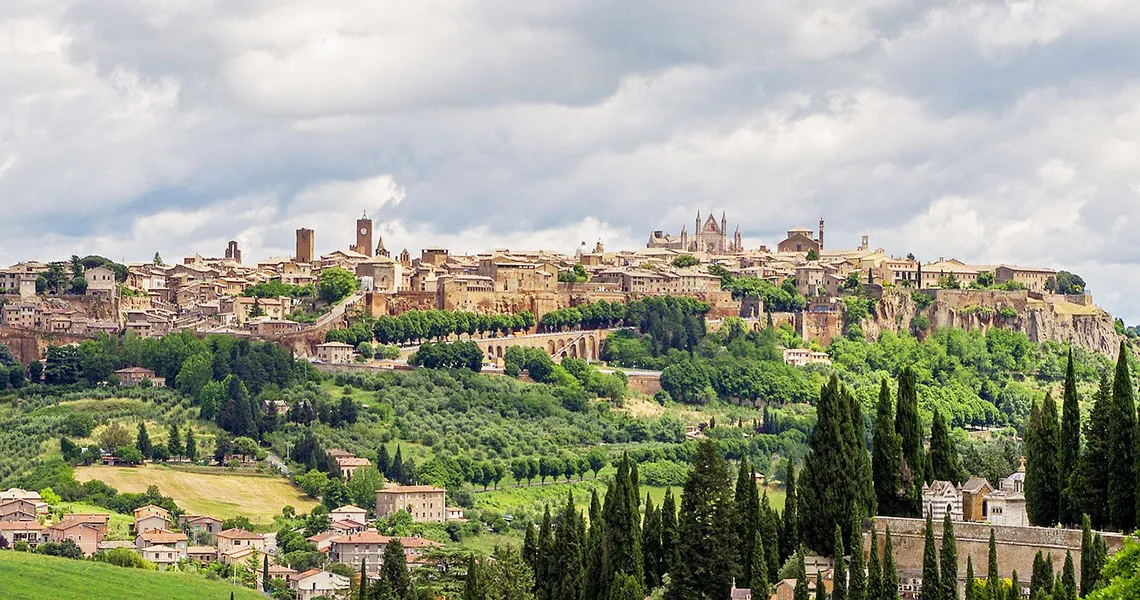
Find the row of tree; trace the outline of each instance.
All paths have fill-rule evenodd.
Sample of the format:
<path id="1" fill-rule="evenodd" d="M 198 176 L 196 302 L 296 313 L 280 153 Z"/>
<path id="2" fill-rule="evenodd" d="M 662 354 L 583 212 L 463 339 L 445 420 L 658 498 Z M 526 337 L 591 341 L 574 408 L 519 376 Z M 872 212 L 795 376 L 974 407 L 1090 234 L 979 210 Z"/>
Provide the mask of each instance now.
<path id="1" fill-rule="evenodd" d="M 493 335 L 511 333 L 528 330 L 535 326 L 535 316 L 529 311 L 524 311 L 514 314 L 502 314 L 488 315 L 461 311 L 433 310 L 420 311 L 412 309 L 396 317 L 382 316 L 376 319 L 372 325 L 372 333 L 375 340 L 383 344 L 402 344 L 432 339 L 442 341 L 453 335 L 481 336 L 489 333 Z"/>

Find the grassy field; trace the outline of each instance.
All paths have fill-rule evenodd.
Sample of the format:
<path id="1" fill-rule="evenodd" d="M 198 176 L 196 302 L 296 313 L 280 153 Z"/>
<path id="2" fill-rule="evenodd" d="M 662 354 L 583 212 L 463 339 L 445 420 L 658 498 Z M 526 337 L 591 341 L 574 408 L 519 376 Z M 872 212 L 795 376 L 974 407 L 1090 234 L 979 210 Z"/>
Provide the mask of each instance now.
<path id="1" fill-rule="evenodd" d="M 192 513 L 208 515 L 223 519 L 243 515 L 255 523 L 269 524 L 285 505 L 291 505 L 301 512 L 309 512 L 317 503 L 304 495 L 283 478 L 249 476 L 232 473 L 206 474 L 185 472 L 159 465 L 150 465 L 143 467 L 82 467 L 75 470 L 75 478 L 81 482 L 97 478 L 122 492 L 144 492 L 149 485 L 157 485 L 163 495 L 172 497 L 179 506 Z"/>
<path id="2" fill-rule="evenodd" d="M 221 581 L 210 581 L 200 575 L 136 570 L 88 561 L 79 561 L 11 551 L 0 551 L 0 596 L 7 600 L 41 600 L 46 597 L 55 600 L 151 600 L 159 598 L 166 600 L 227 600 L 232 592 L 236 600 L 252 600 L 265 597 L 252 590 L 235 587 Z"/>
<path id="3" fill-rule="evenodd" d="M 576 505 L 583 510 L 588 510 L 591 488 L 597 487 L 599 496 L 604 496 L 606 485 L 605 477 L 599 480 L 587 479 L 582 482 L 577 482 L 517 487 L 511 486 L 502 486 L 497 490 L 478 492 L 474 495 L 476 508 L 495 510 L 503 513 L 540 514 L 546 504 L 550 504 L 552 509 L 563 506 L 569 493 L 573 490 Z M 770 505 L 777 510 L 783 510 L 786 495 L 783 488 L 761 488 L 761 495 L 766 489 L 768 493 Z M 660 507 L 667 488 L 641 485 L 641 493 L 643 497 L 648 494 L 656 507 Z M 681 489 L 675 486 L 673 492 L 679 507 Z"/>

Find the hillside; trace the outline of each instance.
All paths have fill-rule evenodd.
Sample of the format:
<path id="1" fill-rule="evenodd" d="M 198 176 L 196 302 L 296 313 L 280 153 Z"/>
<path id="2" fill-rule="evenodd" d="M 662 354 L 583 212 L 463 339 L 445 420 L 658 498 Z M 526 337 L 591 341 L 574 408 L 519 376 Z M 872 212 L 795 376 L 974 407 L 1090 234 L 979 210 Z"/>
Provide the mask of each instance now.
<path id="1" fill-rule="evenodd" d="M 0 551 L 0 596 L 7 600 L 41 600 L 47 596 L 55 600 L 153 600 L 159 598 L 166 600 L 226 600 L 233 592 L 235 600 L 264 598 L 253 590 L 233 586 L 221 581 L 210 581 L 198 575 L 137 570 L 88 561 L 81 561 L 10 551 Z"/>

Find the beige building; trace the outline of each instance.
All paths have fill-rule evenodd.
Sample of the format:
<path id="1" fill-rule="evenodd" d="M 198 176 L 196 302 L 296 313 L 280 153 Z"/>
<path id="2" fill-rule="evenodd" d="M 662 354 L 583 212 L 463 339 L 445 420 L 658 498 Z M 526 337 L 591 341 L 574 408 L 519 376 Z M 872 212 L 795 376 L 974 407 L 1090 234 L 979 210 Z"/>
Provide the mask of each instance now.
<path id="1" fill-rule="evenodd" d="M 48 530 L 48 541 L 57 543 L 61 543 L 67 540 L 73 541 L 83 552 L 85 556 L 90 556 L 98 550 L 98 545 L 102 540 L 105 533 L 96 526 L 86 523 L 65 518 L 60 522 L 51 526 Z"/>
<path id="2" fill-rule="evenodd" d="M 367 512 L 365 509 L 351 505 L 346 505 L 329 512 L 329 517 L 331 521 L 352 521 L 363 524 L 367 524 Z"/>
<path id="3" fill-rule="evenodd" d="M 924 484 L 922 492 L 923 502 L 923 517 L 930 517 L 936 522 L 942 522 L 946 514 L 950 515 L 952 521 L 959 522 L 963 520 L 962 501 L 961 492 L 953 482 L 936 480 L 928 484 Z"/>
<path id="4" fill-rule="evenodd" d="M 165 530 L 169 528 L 171 524 L 171 518 L 170 514 L 166 509 L 153 505 L 147 505 L 134 510 L 133 513 L 134 518 L 133 531 L 138 534 L 150 530 Z"/>
<path id="5" fill-rule="evenodd" d="M 445 489 L 424 485 L 414 486 L 389 486 L 376 492 L 376 515 L 381 518 L 387 517 L 399 511 L 404 510 L 410 513 L 415 522 L 443 522 L 446 516 Z"/>
<path id="6" fill-rule="evenodd" d="M 117 294 L 118 288 L 114 272 L 107 268 L 101 266 L 86 270 L 83 277 L 88 281 L 87 295 L 112 296 Z"/>
<path id="7" fill-rule="evenodd" d="M 297 593 L 297 600 L 311 600 L 321 597 L 341 597 L 338 595 L 351 588 L 350 580 L 346 577 L 318 569 L 311 570 L 289 576 L 289 585 Z"/>
<path id="8" fill-rule="evenodd" d="M 401 264 L 386 256 L 379 255 L 356 265 L 355 275 L 363 282 L 371 282 L 363 288 L 381 294 L 394 294 L 398 292 L 401 284 L 403 273 L 403 268 Z"/>
<path id="9" fill-rule="evenodd" d="M 1015 281 L 1024 285 L 1028 291 L 1038 293 L 1045 293 L 1048 281 L 1056 276 L 1056 271 L 1046 269 L 1008 265 L 1000 265 L 994 271 L 995 283 L 1000 284 L 1010 281 Z"/>
<path id="10" fill-rule="evenodd" d="M 241 529 L 229 529 L 217 533 L 218 549 L 220 555 L 235 554 L 236 552 L 248 549 L 253 549 L 259 551 L 264 551 L 266 547 L 266 541 L 264 536 Z"/>
<path id="11" fill-rule="evenodd" d="M 337 457 L 335 461 L 339 468 L 345 481 L 350 480 L 357 470 L 372 465 L 368 458 L 354 457 Z"/>
<path id="12" fill-rule="evenodd" d="M 317 346 L 317 360 L 327 363 L 340 364 L 352 362 L 354 355 L 354 349 L 351 345 L 340 342 L 325 342 Z"/>
<path id="13" fill-rule="evenodd" d="M 114 372 L 117 377 L 121 387 L 136 387 L 141 384 L 143 380 L 149 380 L 154 387 L 165 387 L 165 378 L 156 376 L 155 372 L 149 369 L 138 367 L 128 367 L 130 368 L 119 369 Z M 167 514 L 168 525 L 169 523 L 169 514 Z"/>
<path id="14" fill-rule="evenodd" d="M 0 521 L 0 537 L 3 537 L 8 543 L 9 549 L 13 545 L 21 541 L 25 542 L 34 549 L 39 544 L 47 540 L 47 535 L 46 528 L 37 521 L 33 520 L 25 521 Z"/>
<path id="15" fill-rule="evenodd" d="M 788 348 L 783 351 L 783 357 L 785 364 L 800 367 L 806 366 L 810 364 L 823 364 L 828 365 L 832 363 L 828 354 L 824 352 L 815 352 L 805 348 Z"/>
<path id="16" fill-rule="evenodd" d="M 159 570 L 166 570 L 174 567 L 184 555 L 176 549 L 167 546 L 159 545 L 154 545 L 142 549 L 140 553 L 145 560 L 149 561 L 157 566 Z"/>

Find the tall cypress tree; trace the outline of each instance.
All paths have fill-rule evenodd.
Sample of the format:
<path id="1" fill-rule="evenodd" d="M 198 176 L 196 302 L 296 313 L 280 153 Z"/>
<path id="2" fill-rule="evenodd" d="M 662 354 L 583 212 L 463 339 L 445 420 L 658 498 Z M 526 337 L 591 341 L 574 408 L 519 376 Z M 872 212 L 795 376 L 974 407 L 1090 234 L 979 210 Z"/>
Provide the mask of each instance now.
<path id="1" fill-rule="evenodd" d="M 379 472 L 386 477 L 387 477 L 390 472 L 391 464 L 391 459 L 387 447 L 387 445 L 382 443 L 379 448 L 377 456 L 377 462 L 376 467 Z"/>
<path id="2" fill-rule="evenodd" d="M 944 516 L 942 542 L 940 556 L 940 560 L 942 588 L 942 600 L 956 600 L 957 596 L 958 564 L 958 556 L 953 524 L 949 512 Z"/>
<path id="3" fill-rule="evenodd" d="M 794 463 L 789 460 L 787 470 L 786 493 L 785 505 L 783 513 L 783 525 L 780 540 L 780 562 L 785 561 L 797 551 L 800 543 L 798 505 L 799 494 L 797 488 L 796 476 Z"/>
<path id="4" fill-rule="evenodd" d="M 603 589 L 602 585 L 604 539 L 605 535 L 601 503 L 595 488 L 591 495 L 591 501 L 588 514 L 590 523 L 587 535 L 585 561 L 585 581 L 584 600 L 599 600 Z M 666 504 L 671 498 L 671 494 L 667 489 L 666 496 Z M 666 538 L 663 534 L 663 543 Z"/>
<path id="5" fill-rule="evenodd" d="M 1057 420 L 1056 405 L 1052 398 L 1051 392 L 1047 392 L 1043 403 L 1039 408 L 1035 402 L 1031 409 L 1026 439 L 1027 464 L 1025 486 L 1026 506 L 1030 522 L 1035 525 L 1048 527 L 1058 523 L 1061 495 L 1060 485 L 1061 477 L 1058 469 L 1060 432 Z"/>
<path id="6" fill-rule="evenodd" d="M 865 600 L 879 600 L 882 596 L 882 572 L 878 547 L 876 529 L 872 526 L 870 541 L 867 579 L 866 580 Z"/>
<path id="7" fill-rule="evenodd" d="M 1133 392 L 1127 359 L 1129 350 L 1123 341 L 1120 347 L 1113 385 L 1113 391 L 1108 433 L 1109 446 L 1108 459 L 1108 513 L 1111 524 L 1120 531 L 1131 532 L 1135 526 L 1136 502 L 1136 473 L 1134 439 L 1136 423 L 1136 412 Z"/>
<path id="8" fill-rule="evenodd" d="M 881 600 L 898 600 L 898 577 L 895 560 L 893 554 L 893 548 L 891 532 L 889 525 L 888 525 L 885 532 L 884 553 L 882 564 L 881 595 Z"/>
<path id="9" fill-rule="evenodd" d="M 856 510 L 860 516 L 872 516 L 877 514 L 877 504 L 872 467 L 866 440 L 867 434 L 863 418 L 861 405 L 849 387 L 841 387 L 841 397 L 845 404 L 844 432 L 847 451 L 853 462 L 854 491 L 855 495 L 853 499 Z M 846 528 L 850 522 L 847 517 L 837 523 Z"/>
<path id="10" fill-rule="evenodd" d="M 675 501 L 672 489 L 668 488 L 665 493 L 662 506 L 660 510 L 661 518 L 661 549 L 658 570 L 659 577 L 663 578 L 665 574 L 671 572 L 676 564 L 678 547 L 677 546 L 677 518 Z"/>
<path id="11" fill-rule="evenodd" d="M 779 521 L 777 513 L 772 509 L 766 491 L 765 491 L 760 504 L 760 513 L 761 517 L 760 532 L 764 540 L 764 548 L 767 562 L 766 569 L 769 583 L 776 583 L 780 566 L 780 550 Z"/>
<path id="12" fill-rule="evenodd" d="M 847 577 L 844 558 L 845 554 L 843 540 L 843 529 L 837 525 L 835 529 L 832 551 L 834 559 L 833 585 L 832 600 L 846 600 L 847 596 Z"/>
<path id="13" fill-rule="evenodd" d="M 661 560 L 661 513 L 654 509 L 651 497 L 647 492 L 645 503 L 645 507 L 643 519 L 642 546 L 644 559 L 643 566 L 646 588 L 651 591 L 661 585 L 661 577 L 659 571 Z"/>
<path id="14" fill-rule="evenodd" d="M 198 455 L 197 446 L 193 430 L 191 425 L 187 425 L 185 436 L 184 451 L 187 458 L 192 461 L 197 461 Z"/>
<path id="15" fill-rule="evenodd" d="M 876 420 L 873 435 L 872 460 L 873 476 L 879 514 L 887 516 L 901 516 L 904 508 L 900 506 L 900 498 L 903 493 L 901 477 L 901 441 L 895 430 L 895 418 L 889 389 L 885 378 L 881 383 L 879 396 L 876 408 Z"/>
<path id="16" fill-rule="evenodd" d="M 386 479 L 400 483 L 404 480 L 404 470 L 401 446 L 398 444 L 388 472 L 386 474 Z"/>
<path id="17" fill-rule="evenodd" d="M 555 541 L 553 531 L 553 523 L 549 505 L 546 504 L 538 535 L 538 550 L 535 571 L 535 595 L 538 600 L 550 600 L 553 587 L 554 579 Z"/>
<path id="18" fill-rule="evenodd" d="M 942 592 L 942 586 L 939 571 L 939 565 L 931 516 L 929 513 L 926 519 L 924 539 L 922 582 L 922 597 L 938 599 Z"/>
<path id="19" fill-rule="evenodd" d="M 903 464 L 903 483 L 904 495 L 903 516 L 917 517 L 921 515 L 921 493 L 925 456 L 923 444 L 923 433 L 918 408 L 916 376 L 912 368 L 907 366 L 900 371 L 898 379 L 897 407 L 895 421 L 895 429 L 900 439 Z"/>
<path id="20" fill-rule="evenodd" d="M 366 600 L 370 597 L 367 574 L 367 557 L 361 559 L 360 582 L 358 588 L 358 600 Z M 470 578 L 470 571 L 467 577 Z"/>
<path id="21" fill-rule="evenodd" d="M 817 571 L 816 580 L 816 589 L 815 600 L 827 600 L 828 596 L 824 582 L 822 572 Z"/>
<path id="22" fill-rule="evenodd" d="M 1062 489 L 1061 510 L 1060 521 L 1066 524 L 1075 524 L 1081 517 L 1078 497 L 1080 492 L 1079 467 L 1081 440 L 1081 421 L 1072 348 L 1070 347 L 1067 362 L 1061 420 L 1060 445 L 1061 453 L 1059 471 Z"/>
<path id="23" fill-rule="evenodd" d="M 1074 564 L 1070 551 L 1067 550 L 1061 581 L 1062 586 L 1060 596 L 1060 600 L 1078 600 L 1077 588 Z M 1057 593 L 1053 596 L 1057 599 Z"/>
<path id="24" fill-rule="evenodd" d="M 851 558 L 847 591 L 847 600 L 864 600 L 868 597 L 867 592 L 867 574 L 864 564 L 864 556 L 862 544 L 862 533 L 859 521 L 857 519 L 852 528 L 849 545 Z"/>
<path id="25" fill-rule="evenodd" d="M 1007 596 L 1008 600 L 1022 600 L 1021 588 L 1017 571 L 1013 569 L 1011 580 L 1011 587 Z"/>
<path id="26" fill-rule="evenodd" d="M 270 584 L 269 571 L 268 554 L 263 554 L 262 579 L 262 591 L 266 592 L 270 592 Z"/>
<path id="27" fill-rule="evenodd" d="M 667 600 L 691 600 L 728 598 L 735 576 L 737 539 L 731 483 L 726 463 L 711 440 L 704 440 L 699 443 L 682 493 L 678 535 L 679 558 L 666 595 Z"/>
<path id="28" fill-rule="evenodd" d="M 800 551 L 795 555 L 796 565 L 796 582 L 793 594 L 793 600 L 809 600 L 810 596 L 803 553 L 804 552 Z"/>
<path id="29" fill-rule="evenodd" d="M 1106 466 L 1109 462 L 1109 422 L 1111 418 L 1112 405 L 1111 382 L 1106 372 L 1103 376 L 1088 421 L 1085 427 L 1085 446 L 1080 458 L 1080 497 L 1082 509 L 1090 518 L 1092 526 L 1098 530 L 1108 527 L 1108 470 Z"/>
<path id="30" fill-rule="evenodd" d="M 398 538 L 393 538 L 385 546 L 380 573 L 380 579 L 390 585 L 396 598 L 407 599 L 411 586 L 410 576 L 406 562 L 406 557 L 403 546 Z"/>
<path id="31" fill-rule="evenodd" d="M 1081 574 L 1080 597 L 1086 596 L 1095 589 L 1102 569 L 1104 565 L 1098 554 L 1100 538 L 1099 534 L 1094 538 L 1091 529 L 1090 517 L 1084 514 L 1082 526 L 1081 560 L 1080 569 Z"/>
<path id="32" fill-rule="evenodd" d="M 1051 574 L 1046 575 L 1045 568 L 1045 563 L 1042 552 L 1038 551 L 1034 556 L 1030 582 L 1030 592 L 1031 598 L 1038 597 L 1046 591 L 1048 584 L 1051 580 Z"/>
<path id="33" fill-rule="evenodd" d="M 641 546 L 641 521 L 639 513 L 639 499 L 635 494 L 635 486 L 628 456 L 623 456 L 618 466 L 618 470 L 614 480 L 608 488 L 603 509 L 603 519 L 605 526 L 603 578 L 607 591 L 607 597 L 617 589 L 640 588 L 644 585 L 644 574 L 642 569 L 643 557 Z M 632 581 L 618 581 L 620 575 L 627 575 Z M 637 593 L 643 593 L 644 589 L 638 589 Z"/>
<path id="34" fill-rule="evenodd" d="M 988 564 L 986 588 L 987 592 L 987 597 L 991 600 L 1000 600 L 1001 584 L 999 573 L 998 559 L 995 534 L 992 527 L 990 531 Z"/>
<path id="35" fill-rule="evenodd" d="M 972 562 L 972 556 L 967 556 L 967 567 L 965 585 L 965 593 L 964 600 L 979 600 L 975 593 L 975 574 Z"/>
<path id="36" fill-rule="evenodd" d="M 962 480 L 956 444 L 950 438 L 948 426 L 940 410 L 934 409 L 930 446 L 930 458 L 932 469 L 932 476 L 934 480 L 950 481 L 958 485 Z"/>
<path id="37" fill-rule="evenodd" d="M 767 569 L 767 554 L 762 534 L 757 530 L 754 541 L 753 548 L 753 557 L 752 562 L 753 566 L 752 577 L 748 582 L 748 586 L 754 598 L 762 598 L 767 597 L 769 586 L 769 577 Z"/>
<path id="38" fill-rule="evenodd" d="M 467 574 L 465 578 L 464 590 L 462 600 L 485 600 L 487 592 L 485 579 L 482 570 L 482 565 L 474 556 L 468 557 L 467 568 Z"/>
<path id="39" fill-rule="evenodd" d="M 539 552 L 538 547 L 538 531 L 533 523 L 528 523 L 524 537 L 524 541 L 522 551 L 522 557 L 533 573 L 537 573 Z"/>
<path id="40" fill-rule="evenodd" d="M 550 597 L 553 600 L 579 600 L 584 592 L 583 542 L 579 523 L 580 515 L 576 509 L 571 491 L 568 495 L 567 503 L 560 515 L 554 543 L 554 553 L 550 562 L 552 569 L 548 575 L 555 579 Z"/>
<path id="41" fill-rule="evenodd" d="M 138 431 L 135 445 L 144 458 L 151 458 L 153 451 L 153 446 L 148 434 L 145 422 L 140 421 L 138 427 Z"/>
<path id="42" fill-rule="evenodd" d="M 754 554 L 753 548 L 759 523 L 759 504 L 754 477 L 746 457 L 740 461 L 734 497 L 736 517 L 737 519 L 736 528 L 741 541 L 739 549 L 739 570 L 742 581 L 747 582 L 752 581 L 752 558 Z"/>

